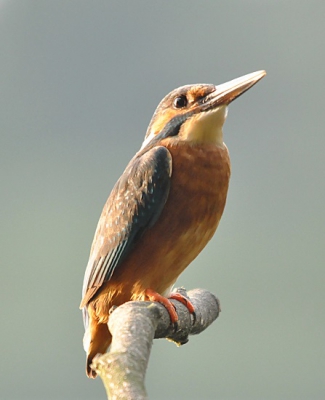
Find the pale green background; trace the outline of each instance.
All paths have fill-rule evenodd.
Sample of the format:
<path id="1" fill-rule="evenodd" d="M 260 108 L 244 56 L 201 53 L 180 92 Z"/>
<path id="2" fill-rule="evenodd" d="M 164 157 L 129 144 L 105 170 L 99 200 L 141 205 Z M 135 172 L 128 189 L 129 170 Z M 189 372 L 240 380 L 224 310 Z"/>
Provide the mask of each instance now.
<path id="1" fill-rule="evenodd" d="M 325 144 L 324 70 L 325 58 L 325 1 L 126 1 L 0 0 L 0 94 L 1 264 L 0 399 L 105 399 L 101 380 L 89 381 L 84 374 L 85 356 L 82 347 L 83 330 L 79 305 L 83 275 L 95 227 L 102 207 L 114 183 L 140 145 L 154 109 L 163 96 L 172 89 L 183 84 L 202 82 L 221 83 L 259 69 L 267 69 L 268 76 L 231 106 L 225 128 L 225 140 L 231 152 L 233 172 L 226 210 L 217 234 L 203 253 L 179 279 L 178 284 L 189 288 L 204 287 L 219 295 L 223 313 L 213 326 L 181 349 L 164 340 L 155 341 L 146 380 L 150 399 L 299 400 L 325 398 L 324 310 L 325 196 L 324 148 Z"/>

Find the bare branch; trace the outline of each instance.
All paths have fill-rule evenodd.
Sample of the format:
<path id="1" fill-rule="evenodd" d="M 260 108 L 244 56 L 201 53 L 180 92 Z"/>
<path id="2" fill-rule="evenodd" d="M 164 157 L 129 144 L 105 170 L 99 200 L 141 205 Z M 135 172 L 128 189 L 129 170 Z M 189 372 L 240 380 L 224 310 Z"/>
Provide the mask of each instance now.
<path id="1" fill-rule="evenodd" d="M 93 361 L 92 367 L 102 379 L 107 392 L 108 398 L 112 400 L 117 399 L 138 400 L 147 399 L 144 380 L 152 345 L 154 338 L 166 338 L 179 345 L 186 344 L 189 335 L 198 334 L 207 328 L 218 316 L 221 310 L 218 299 L 209 291 L 202 289 L 196 289 L 186 293 L 185 289 L 181 288 L 176 291 L 187 296 L 195 307 L 195 318 L 183 304 L 176 300 L 171 300 L 175 306 L 179 319 L 176 327 L 171 324 L 169 314 L 164 306 L 156 302 L 128 302 L 115 309 L 109 317 L 109 328 L 113 337 L 109 353 L 96 356 Z"/>

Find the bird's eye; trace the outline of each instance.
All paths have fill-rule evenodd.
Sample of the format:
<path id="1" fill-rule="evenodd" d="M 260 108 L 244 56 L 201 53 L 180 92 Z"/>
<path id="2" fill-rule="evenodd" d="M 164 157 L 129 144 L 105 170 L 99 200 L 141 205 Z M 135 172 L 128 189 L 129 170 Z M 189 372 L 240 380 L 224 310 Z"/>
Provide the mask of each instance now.
<path id="1" fill-rule="evenodd" d="M 175 108 L 183 108 L 187 106 L 187 99 L 185 95 L 183 95 L 175 98 L 173 103 Z"/>

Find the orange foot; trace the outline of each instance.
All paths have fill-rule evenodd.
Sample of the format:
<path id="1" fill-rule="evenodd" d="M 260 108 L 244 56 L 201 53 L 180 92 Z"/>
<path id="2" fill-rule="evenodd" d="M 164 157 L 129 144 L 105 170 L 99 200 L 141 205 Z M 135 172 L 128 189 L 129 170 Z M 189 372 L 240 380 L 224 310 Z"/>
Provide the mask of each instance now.
<path id="1" fill-rule="evenodd" d="M 195 314 L 195 309 L 193 305 L 190 300 L 181 294 L 179 293 L 171 293 L 169 297 L 171 299 L 172 299 L 176 300 L 180 302 L 189 310 L 190 314 Z"/>
<path id="2" fill-rule="evenodd" d="M 165 306 L 170 316 L 171 321 L 174 325 L 178 320 L 178 316 L 175 309 L 174 305 L 170 302 L 170 300 L 156 292 L 151 289 L 146 289 L 145 292 L 146 297 L 151 301 L 155 301 L 160 303 Z"/>
<path id="3" fill-rule="evenodd" d="M 146 289 L 145 293 L 147 297 L 150 301 L 156 301 L 164 305 L 170 315 L 171 321 L 174 325 L 178 320 L 178 316 L 175 309 L 174 305 L 171 303 L 169 299 L 173 299 L 178 301 L 182 303 L 182 304 L 186 306 L 190 313 L 195 315 L 195 310 L 193 305 L 188 298 L 187 298 L 179 293 L 171 293 L 169 297 L 167 298 L 154 291 L 151 289 Z"/>

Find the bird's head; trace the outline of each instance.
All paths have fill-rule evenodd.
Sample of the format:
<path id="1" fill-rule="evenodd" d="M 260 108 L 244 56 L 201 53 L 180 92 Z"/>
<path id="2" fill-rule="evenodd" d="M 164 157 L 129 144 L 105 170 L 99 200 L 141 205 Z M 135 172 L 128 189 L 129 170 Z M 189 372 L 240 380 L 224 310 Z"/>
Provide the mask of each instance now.
<path id="1" fill-rule="evenodd" d="M 161 101 L 156 110 L 149 125 L 142 148 L 150 147 L 164 139 L 169 138 L 178 142 L 185 141 L 190 144 L 209 143 L 213 143 L 219 145 L 223 145 L 222 127 L 227 115 L 227 106 L 234 100 L 250 88 L 266 75 L 265 71 L 258 71 L 217 86 L 210 84 L 199 84 L 182 86 L 172 91 Z"/>

